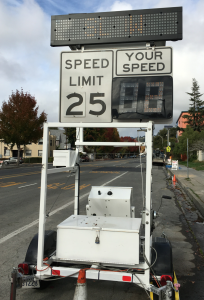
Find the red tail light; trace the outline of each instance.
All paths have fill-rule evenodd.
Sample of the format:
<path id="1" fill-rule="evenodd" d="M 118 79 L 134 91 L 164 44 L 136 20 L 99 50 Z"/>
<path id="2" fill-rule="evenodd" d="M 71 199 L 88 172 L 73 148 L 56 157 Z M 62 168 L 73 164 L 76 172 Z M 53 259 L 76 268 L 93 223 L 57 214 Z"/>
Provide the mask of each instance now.
<path id="1" fill-rule="evenodd" d="M 18 271 L 21 273 L 25 275 L 28 275 L 29 273 L 29 265 L 26 263 L 22 263 L 18 265 Z"/>
<path id="2" fill-rule="evenodd" d="M 172 283 L 173 280 L 171 276 L 169 275 L 162 275 L 160 281 L 161 285 L 164 286 L 166 285 L 166 281 L 171 281 Z"/>

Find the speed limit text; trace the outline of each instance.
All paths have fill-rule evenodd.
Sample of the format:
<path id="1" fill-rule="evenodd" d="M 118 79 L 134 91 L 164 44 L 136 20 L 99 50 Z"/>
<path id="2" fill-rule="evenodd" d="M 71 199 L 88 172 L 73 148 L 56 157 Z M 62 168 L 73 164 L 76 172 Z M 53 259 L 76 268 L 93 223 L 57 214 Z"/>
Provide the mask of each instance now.
<path id="1" fill-rule="evenodd" d="M 101 59 L 83 59 L 85 60 L 78 59 L 70 60 L 70 59 L 65 61 L 66 66 L 64 67 L 67 69 L 75 69 L 79 68 L 88 69 L 103 69 L 108 67 L 109 66 L 109 62 L 108 59 L 103 58 Z"/>

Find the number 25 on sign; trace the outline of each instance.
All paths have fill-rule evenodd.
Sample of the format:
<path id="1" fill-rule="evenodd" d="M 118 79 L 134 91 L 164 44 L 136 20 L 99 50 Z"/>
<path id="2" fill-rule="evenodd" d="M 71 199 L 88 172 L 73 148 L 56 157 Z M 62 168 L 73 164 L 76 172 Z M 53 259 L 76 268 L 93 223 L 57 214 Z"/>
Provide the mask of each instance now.
<path id="1" fill-rule="evenodd" d="M 72 98 L 76 98 L 79 100 L 69 105 L 68 103 L 68 107 L 66 111 L 66 116 L 75 116 L 73 117 L 80 116 L 85 116 L 85 101 L 86 101 L 85 97 L 85 93 L 80 94 L 78 93 L 72 93 L 66 96 L 68 100 Z M 93 105 L 98 104 L 102 105 L 100 110 L 89 110 L 89 114 L 91 115 L 98 116 L 103 115 L 106 110 L 106 106 L 105 102 L 99 99 L 93 99 L 96 98 L 104 97 L 106 95 L 103 93 L 90 93 L 90 96 L 89 103 Z M 80 108 L 81 110 L 74 111 L 74 108 L 78 106 L 80 106 Z"/>
<path id="2" fill-rule="evenodd" d="M 111 99 L 113 68 L 112 69 L 113 61 L 113 51 L 106 51 L 62 52 L 61 55 L 61 64 L 60 87 L 60 122 L 79 122 L 111 122 Z"/>

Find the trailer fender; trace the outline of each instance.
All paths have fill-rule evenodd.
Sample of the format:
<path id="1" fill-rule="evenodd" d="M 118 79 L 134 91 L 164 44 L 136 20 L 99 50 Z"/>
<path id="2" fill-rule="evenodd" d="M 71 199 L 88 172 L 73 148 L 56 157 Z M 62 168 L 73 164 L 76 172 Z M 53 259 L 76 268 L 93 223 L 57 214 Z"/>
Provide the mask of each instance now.
<path id="1" fill-rule="evenodd" d="M 47 257 L 49 257 L 56 249 L 56 231 L 48 230 L 49 231 L 45 231 L 44 242 L 44 258 Z M 34 266 L 37 262 L 38 243 L 38 232 L 33 238 L 31 241 L 26 254 L 25 259 L 25 263 L 30 264 L 34 264 Z"/>
<path id="2" fill-rule="evenodd" d="M 152 249 L 152 255 L 151 264 L 154 263 L 154 262 L 156 258 L 156 254 L 154 250 L 155 249 L 156 250 L 157 254 L 157 259 L 155 263 L 152 268 L 153 269 L 155 274 L 159 276 L 164 275 L 170 275 L 173 279 L 174 277 L 173 265 L 172 254 L 172 247 L 170 242 L 168 239 L 161 237 L 156 237 L 154 238 L 153 239 L 152 246 L 154 249 Z"/>

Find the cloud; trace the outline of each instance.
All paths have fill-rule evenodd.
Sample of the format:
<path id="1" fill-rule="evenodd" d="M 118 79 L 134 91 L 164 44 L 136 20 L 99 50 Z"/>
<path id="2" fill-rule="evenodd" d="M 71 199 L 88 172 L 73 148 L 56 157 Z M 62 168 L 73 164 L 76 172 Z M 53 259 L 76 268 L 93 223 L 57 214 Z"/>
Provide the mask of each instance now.
<path id="1" fill-rule="evenodd" d="M 0 53 L 0 77 L 3 78 L 4 78 L 4 80 L 24 81 L 25 81 L 23 66 L 20 64 L 15 62 L 11 62 L 3 56 L 2 57 Z"/>
<path id="2" fill-rule="evenodd" d="M 0 26 L 3 30 L 0 31 L 1 48 L 0 51 L 0 72 L 1 76 L 0 87 L 0 99 L 7 101 L 12 91 L 22 89 L 31 93 L 31 95 L 35 95 L 40 111 L 44 110 L 48 115 L 48 121 L 58 121 L 58 106 L 59 68 L 59 54 L 61 49 L 50 48 L 50 18 L 34 0 L 25 0 L 22 2 L 14 1 L 10 1 L 8 6 L 0 1 Z"/>
<path id="3" fill-rule="evenodd" d="M 111 11 L 120 11 L 127 10 L 131 10 L 133 9 L 131 4 L 128 3 L 124 1 L 115 1 L 111 7 Z"/>

